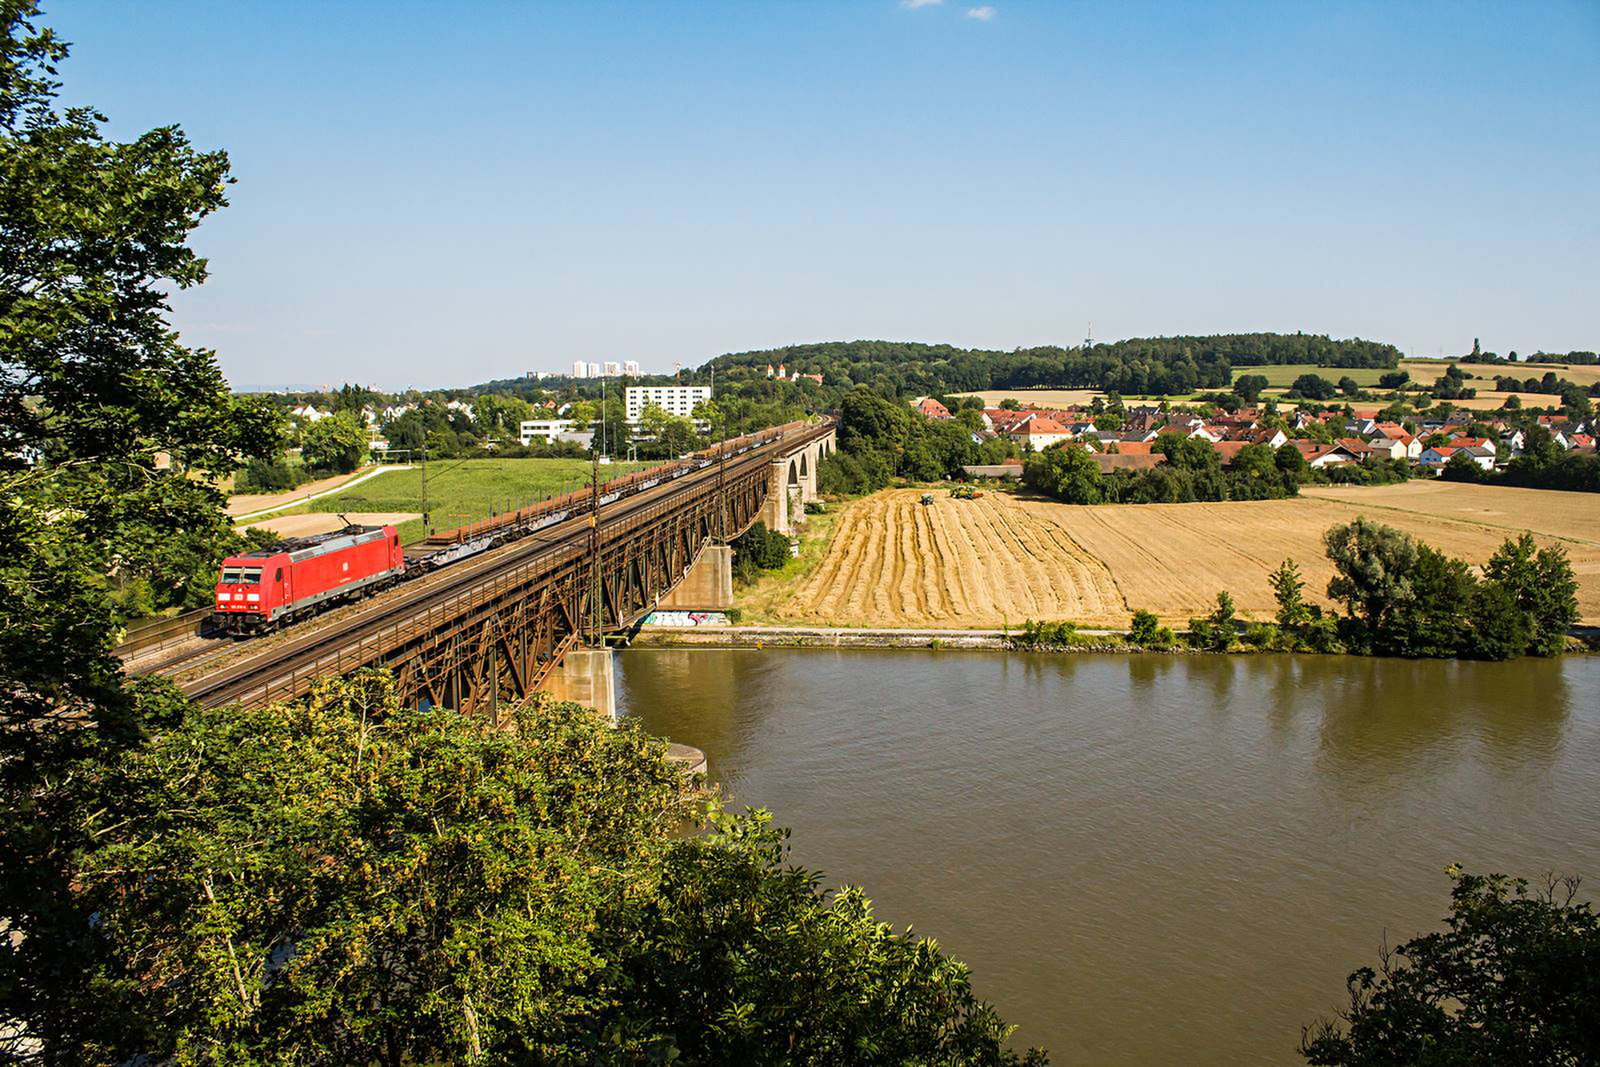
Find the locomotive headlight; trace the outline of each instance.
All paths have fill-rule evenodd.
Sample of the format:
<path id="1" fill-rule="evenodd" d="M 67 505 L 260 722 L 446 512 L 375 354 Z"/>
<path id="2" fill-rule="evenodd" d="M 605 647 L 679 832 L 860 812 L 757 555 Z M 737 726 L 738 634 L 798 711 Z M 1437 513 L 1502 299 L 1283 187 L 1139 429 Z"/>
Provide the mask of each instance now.
<path id="1" fill-rule="evenodd" d="M 219 603 L 224 603 L 230 600 L 230 595 L 226 593 L 218 593 L 216 598 Z"/>
<path id="2" fill-rule="evenodd" d="M 257 602 L 260 598 L 259 594 L 255 593 L 246 594 L 246 600 L 252 602 Z"/>

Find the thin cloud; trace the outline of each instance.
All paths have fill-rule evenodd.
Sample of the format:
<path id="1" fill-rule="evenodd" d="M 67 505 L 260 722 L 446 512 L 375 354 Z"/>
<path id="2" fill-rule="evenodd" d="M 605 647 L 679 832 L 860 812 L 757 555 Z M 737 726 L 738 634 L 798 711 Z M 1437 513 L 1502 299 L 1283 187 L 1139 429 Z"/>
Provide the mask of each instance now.
<path id="1" fill-rule="evenodd" d="M 970 8 L 966 11 L 966 17 L 982 21 L 989 21 L 995 18 L 997 14 L 997 9 L 991 5 L 984 5 L 976 7 Z"/>
<path id="2" fill-rule="evenodd" d="M 901 0 L 900 6 L 909 9 L 915 9 L 942 4 L 944 0 Z"/>

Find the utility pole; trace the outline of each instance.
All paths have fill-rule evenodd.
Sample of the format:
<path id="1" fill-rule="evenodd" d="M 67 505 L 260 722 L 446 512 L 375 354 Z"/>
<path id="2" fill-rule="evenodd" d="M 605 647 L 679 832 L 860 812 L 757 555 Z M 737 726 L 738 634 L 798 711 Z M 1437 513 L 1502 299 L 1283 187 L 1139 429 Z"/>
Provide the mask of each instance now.
<path id="1" fill-rule="evenodd" d="M 425 437 L 421 450 L 422 458 L 422 480 L 421 497 L 422 515 L 425 531 L 425 536 L 432 535 L 431 516 L 428 502 L 427 479 L 427 448 Z"/>
<path id="2" fill-rule="evenodd" d="M 592 510 L 590 519 L 591 531 L 591 646 L 597 648 L 602 647 L 601 622 L 600 528 L 599 446 L 592 448 L 591 503 Z"/>

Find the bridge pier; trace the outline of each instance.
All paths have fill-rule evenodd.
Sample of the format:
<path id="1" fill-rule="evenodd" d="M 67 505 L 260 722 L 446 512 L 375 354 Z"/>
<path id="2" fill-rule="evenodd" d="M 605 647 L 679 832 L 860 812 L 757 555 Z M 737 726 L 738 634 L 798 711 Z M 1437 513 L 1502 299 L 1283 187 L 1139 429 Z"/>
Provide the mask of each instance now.
<path id="1" fill-rule="evenodd" d="M 615 677 L 613 653 L 608 649 L 571 649 L 551 674 L 543 689 L 552 699 L 573 702 L 592 707 L 614 723 L 618 719 L 615 695 Z"/>
<path id="2" fill-rule="evenodd" d="M 707 544 L 701 551 L 683 579 L 660 600 L 656 607 L 665 610 L 710 611 L 725 610 L 733 605 L 732 565 L 733 550 L 730 545 Z"/>

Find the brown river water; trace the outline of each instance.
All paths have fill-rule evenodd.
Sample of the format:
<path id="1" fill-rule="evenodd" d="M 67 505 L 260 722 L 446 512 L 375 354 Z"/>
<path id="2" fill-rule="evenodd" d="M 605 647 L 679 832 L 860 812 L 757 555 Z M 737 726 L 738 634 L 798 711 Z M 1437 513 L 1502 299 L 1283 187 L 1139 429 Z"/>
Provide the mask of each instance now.
<path id="1" fill-rule="evenodd" d="M 793 831 L 793 859 L 840 883 L 863 884 L 883 919 L 931 937 L 972 966 L 976 990 L 1018 1028 L 1017 1045 L 1047 1045 L 1055 1064 L 1294 1064 L 1301 1026 L 1341 1005 L 1346 974 L 1375 960 L 1379 947 L 1436 927 L 1448 904 L 1447 863 L 1535 878 L 1550 870 L 1600 879 L 1600 657 L 1493 664 L 1279 656 L 1133 656 L 883 650 L 638 650 L 619 653 L 618 702 L 653 732 L 702 748 L 732 805 L 764 806 Z"/>

